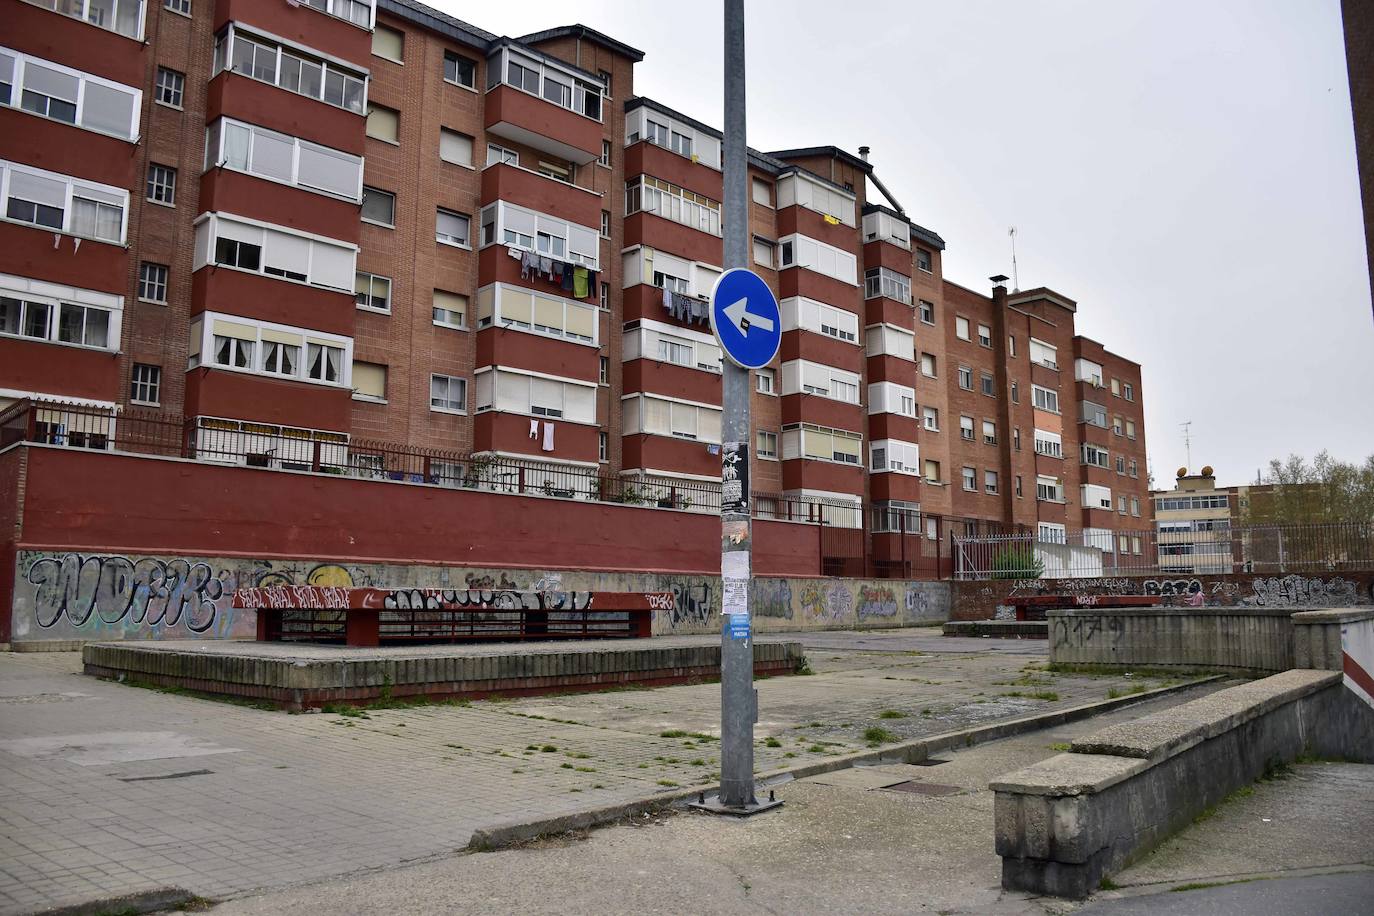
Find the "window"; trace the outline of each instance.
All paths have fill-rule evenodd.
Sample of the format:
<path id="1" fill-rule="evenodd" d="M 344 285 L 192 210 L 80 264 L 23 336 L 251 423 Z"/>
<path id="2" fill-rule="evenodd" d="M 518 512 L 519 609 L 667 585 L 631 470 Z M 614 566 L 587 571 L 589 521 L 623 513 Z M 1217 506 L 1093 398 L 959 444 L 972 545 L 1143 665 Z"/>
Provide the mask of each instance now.
<path id="1" fill-rule="evenodd" d="M 1021 435 L 1019 427 L 1013 427 L 1013 448 L 1016 452 L 1021 450 Z"/>
<path id="2" fill-rule="evenodd" d="M 132 403 L 151 406 L 158 406 L 160 402 L 161 367 L 152 365 L 135 363 L 132 369 L 130 399 Z"/>
<path id="3" fill-rule="evenodd" d="M 1108 425 L 1106 412 L 1104 407 L 1089 401 L 1081 401 L 1080 406 L 1080 418 L 1084 423 L 1106 429 Z"/>
<path id="4" fill-rule="evenodd" d="M 960 416 L 960 435 L 962 439 L 969 441 L 973 441 L 975 437 L 974 428 L 974 422 L 973 418 L 966 416 Z"/>
<path id="5" fill-rule="evenodd" d="M 306 5 L 325 13 L 344 19 L 364 29 L 370 29 L 372 25 L 372 6 L 370 2 L 365 3 L 358 0 L 305 0 Z"/>
<path id="6" fill-rule="evenodd" d="M 363 221 L 390 228 L 394 228 L 395 211 L 395 195 L 389 192 L 374 188 L 363 186 L 363 192 L 361 216 Z"/>
<path id="7" fill-rule="evenodd" d="M 916 266 L 921 270 L 925 272 L 932 272 L 932 257 L 930 251 L 918 247 L 916 250 Z"/>
<path id="8" fill-rule="evenodd" d="M 1008 356 L 1012 358 L 1016 357 L 1017 351 L 1016 338 L 1009 334 L 1008 341 Z"/>
<path id="9" fill-rule="evenodd" d="M 918 312 L 920 321 L 927 324 L 934 325 L 935 321 L 935 307 L 933 303 L 923 300 L 918 300 Z"/>
<path id="10" fill-rule="evenodd" d="M 753 202 L 766 207 L 772 207 L 772 186 L 769 182 L 757 177 L 753 177 L 751 181 L 751 193 Z"/>
<path id="11" fill-rule="evenodd" d="M 671 399 L 662 396 L 637 394 L 627 396 L 621 400 L 625 434 L 645 434 L 696 440 L 711 443 L 720 443 L 720 408 Z"/>
<path id="12" fill-rule="evenodd" d="M 600 235 L 604 238 L 610 238 L 611 230 L 611 221 L 610 212 L 602 209 L 600 219 Z"/>
<path id="13" fill-rule="evenodd" d="M 142 94 L 139 89 L 104 79 L 32 56 L 0 48 L 0 104 L 15 105 L 35 114 L 128 140 L 137 140 Z"/>
<path id="14" fill-rule="evenodd" d="M 1010 385 L 1010 395 L 1012 403 L 1016 404 L 1020 404 L 1019 391 L 1019 383 L 1013 380 Z"/>
<path id="15" fill-rule="evenodd" d="M 1138 536 L 1131 536 L 1131 552 L 1137 555 L 1141 554 L 1141 538 Z"/>
<path id="16" fill-rule="evenodd" d="M 125 239 L 128 192 L 119 188 L 85 181 L 60 174 L 0 160 L 0 187 L 5 189 L 4 216 L 11 220 L 65 233 L 122 245 Z"/>
<path id="17" fill-rule="evenodd" d="M 972 369 L 964 366 L 957 367 L 957 374 L 958 384 L 961 389 L 973 391 L 973 386 Z"/>
<path id="18" fill-rule="evenodd" d="M 1030 337 L 1030 359 L 1033 363 L 1037 363 L 1051 369 L 1058 369 L 1057 358 L 1057 348 L 1053 345 Z"/>
<path id="19" fill-rule="evenodd" d="M 324 345 L 312 342 L 307 344 L 307 377 L 314 380 L 336 383 L 341 381 L 341 367 L 344 352 L 342 348 Z"/>
<path id="20" fill-rule="evenodd" d="M 962 486 L 965 491 L 973 492 L 977 490 L 976 469 L 965 465 L 962 469 Z"/>
<path id="21" fill-rule="evenodd" d="M 911 300 L 910 278 L 883 267 L 865 270 L 865 298 L 887 297 L 909 305 Z"/>
<path id="22" fill-rule="evenodd" d="M 110 337 L 110 322 L 111 314 L 108 310 L 88 307 L 74 303 L 62 302 L 59 307 L 58 318 L 58 341 L 65 343 L 70 343 L 88 347 L 108 348 Z"/>
<path id="23" fill-rule="evenodd" d="M 609 384 L 609 358 L 602 355 L 599 359 L 599 384 L 604 386 Z"/>
<path id="24" fill-rule="evenodd" d="M 859 404 L 858 387 L 860 380 L 859 374 L 823 364 L 804 360 L 791 360 L 783 363 L 781 393 L 785 395 L 802 393 L 820 396 L 855 404 Z"/>
<path id="25" fill-rule="evenodd" d="M 515 165 L 519 165 L 519 156 L 517 152 L 500 146 L 496 144 L 489 143 L 487 149 L 487 154 L 486 165 L 490 166 L 494 164 L 501 163 Z"/>
<path id="26" fill-rule="evenodd" d="M 210 365 L 252 373 L 264 373 L 331 385 L 348 385 L 350 376 L 352 349 L 351 339 L 323 332 L 205 311 L 191 322 L 190 344 L 192 368 L 203 361 Z"/>
<path id="27" fill-rule="evenodd" d="M 996 397 L 994 377 L 990 374 L 985 372 L 980 374 L 980 386 L 982 394 L 991 397 Z"/>
<path id="28" fill-rule="evenodd" d="M 1092 484 L 1083 484 L 1080 489 L 1081 502 L 1084 508 L 1111 510 L 1112 506 L 1112 496 L 1109 488 Z M 1125 498 L 1122 497 L 1123 512 Z"/>
<path id="29" fill-rule="evenodd" d="M 443 209 L 437 207 L 436 216 L 436 241 L 445 244 L 461 247 L 468 247 L 470 242 L 470 216 Z"/>
<path id="30" fill-rule="evenodd" d="M 1132 516 L 1139 517 L 1140 515 L 1140 501 L 1138 497 L 1131 496 L 1130 501 L 1130 512 Z"/>
<path id="31" fill-rule="evenodd" d="M 388 367 L 385 365 L 354 361 L 352 365 L 352 382 L 354 399 L 386 403 Z M 432 464 L 431 471 L 435 470 Z"/>
<path id="32" fill-rule="evenodd" d="M 1063 493 L 1061 484 L 1057 478 L 1042 476 L 1037 476 L 1037 501 L 1063 502 Z"/>
<path id="33" fill-rule="evenodd" d="M 859 327 L 858 316 L 854 313 L 803 297 L 789 297 L 780 303 L 783 330 L 805 330 L 825 335 L 849 343 L 857 343 L 857 334 Z M 910 351 L 910 340 L 906 348 Z"/>
<path id="34" fill-rule="evenodd" d="M 143 0 L 70 0 L 60 3 L 49 0 L 30 0 L 38 5 L 76 19 L 86 21 L 100 28 L 112 31 L 140 41 L 143 36 Z"/>
<path id="35" fill-rule="evenodd" d="M 398 31 L 381 25 L 376 25 L 373 30 L 371 54 L 399 63 L 403 61 L 404 34 Z"/>
<path id="36" fill-rule="evenodd" d="M 231 267 L 328 289 L 349 292 L 356 292 L 356 248 L 346 243 L 221 213 L 211 213 L 200 216 L 195 227 L 193 266 L 196 270 L 210 264 Z"/>
<path id="37" fill-rule="evenodd" d="M 445 375 L 431 374 L 431 392 L 430 401 L 432 410 L 443 412 L 460 413 L 466 413 L 466 379 Z"/>
<path id="38" fill-rule="evenodd" d="M 970 322 L 966 317 L 956 316 L 956 335 L 960 340 L 970 341 Z"/>
<path id="39" fill-rule="evenodd" d="M 462 133 L 445 128 L 440 129 L 440 157 L 442 161 L 469 168 L 473 167 L 473 138 Z"/>
<path id="40" fill-rule="evenodd" d="M 1067 541 L 1065 526 L 1061 524 L 1044 522 L 1040 522 L 1038 525 L 1037 537 L 1039 541 L 1047 543 L 1065 544 Z"/>
<path id="41" fill-rule="evenodd" d="M 1124 456 L 1117 456 L 1115 464 L 1116 464 L 1116 472 L 1120 475 L 1125 475 L 1126 471 L 1126 461 Z"/>
<path id="42" fill-rule="evenodd" d="M 602 139 L 601 153 L 597 161 L 599 165 L 610 168 L 612 164 L 611 158 L 612 156 L 612 145 L 610 141 Z"/>
<path id="43" fill-rule="evenodd" d="M 1124 515 L 1127 513 L 1127 498 L 1124 494 L 1118 497 L 1118 513 Z M 1109 499 L 1104 507 L 1110 509 L 1110 501 Z"/>
<path id="44" fill-rule="evenodd" d="M 1129 476 L 1133 478 L 1138 478 L 1138 467 L 1136 458 L 1129 461 Z"/>
<path id="45" fill-rule="evenodd" d="M 475 82 L 476 62 L 453 51 L 445 51 L 443 68 L 444 80 L 468 88 L 475 88 Z"/>
<path id="46" fill-rule="evenodd" d="M 861 466 L 862 437 L 857 433 L 804 423 L 784 427 L 782 433 L 782 460 L 801 458 Z"/>
<path id="47" fill-rule="evenodd" d="M 479 289 L 477 297 L 477 328 L 501 327 L 595 345 L 597 337 L 597 310 L 593 306 L 551 294 L 498 283 Z"/>
<path id="48" fill-rule="evenodd" d="M 381 312 L 390 312 L 391 279 L 358 270 L 355 281 L 355 300 L 358 308 Z"/>
<path id="49" fill-rule="evenodd" d="M 360 157 L 274 131 L 221 117 L 207 128 L 205 168 L 223 167 L 275 181 L 358 202 L 360 198 L 363 165 Z"/>
<path id="50" fill-rule="evenodd" d="M 984 470 L 984 490 L 986 494 L 995 495 L 999 492 L 999 488 L 998 473 L 991 470 Z"/>
<path id="51" fill-rule="evenodd" d="M 466 316 L 468 309 L 468 297 L 442 290 L 434 289 L 433 293 L 432 310 L 432 323 L 438 326 L 460 329 L 466 329 Z"/>
<path id="52" fill-rule="evenodd" d="M 1106 469 L 1109 465 L 1109 456 L 1107 450 L 1091 444 L 1085 443 L 1081 447 L 1081 456 L 1083 464 Z"/>
<path id="53" fill-rule="evenodd" d="M 247 369 L 252 367 L 254 351 L 257 342 L 228 336 L 215 335 L 213 339 L 214 347 L 213 361 L 216 365 L 234 368 Z"/>
<path id="54" fill-rule="evenodd" d="M 645 175 L 626 182 L 626 216 L 639 212 L 650 213 L 717 236 L 721 235 L 721 206 L 720 202 L 661 179 Z"/>
<path id="55" fill-rule="evenodd" d="M 1113 416 L 1112 421 L 1112 430 L 1115 435 L 1120 436 L 1123 434 L 1123 419 L 1119 416 Z"/>
<path id="56" fill-rule="evenodd" d="M 997 439 L 996 426 L 994 421 L 988 420 L 982 420 L 982 431 L 985 444 L 997 444 Z"/>
<path id="57" fill-rule="evenodd" d="M 1015 475 L 1014 480 L 1014 493 L 1017 498 L 1023 498 L 1023 479 L 1021 475 Z"/>
<path id="58" fill-rule="evenodd" d="M 603 310 L 609 311 L 609 284 L 605 282 L 601 282 L 599 292 L 599 308 Z"/>
<path id="59" fill-rule="evenodd" d="M 914 388 L 887 381 L 870 383 L 868 387 L 868 410 L 869 414 L 890 413 L 916 418 L 916 405 Z"/>
<path id="60" fill-rule="evenodd" d="M 262 360 L 261 371 L 265 373 L 283 375 L 293 377 L 297 376 L 300 351 L 300 346 L 265 339 L 262 343 Z"/>
<path id="61" fill-rule="evenodd" d="M 552 257 L 594 270 L 599 270 L 600 237 L 597 229 L 573 223 L 506 202 L 502 200 L 482 208 L 480 245 L 500 244 Z"/>
<path id="62" fill-rule="evenodd" d="M 755 236 L 753 240 L 753 259 L 756 264 L 770 269 L 774 267 L 775 244 Z"/>
<path id="63" fill-rule="evenodd" d="M 367 110 L 366 129 L 366 136 L 392 144 L 398 144 L 399 120 L 399 111 L 370 103 Z"/>
<path id="64" fill-rule="evenodd" d="M 940 472 L 940 464 L 937 460 L 927 459 L 924 463 L 925 477 L 926 481 L 933 483 L 938 483 L 941 481 Z"/>
<path id="65" fill-rule="evenodd" d="M 893 439 L 879 439 L 870 443 L 870 470 L 875 473 L 895 473 L 920 476 L 921 470 L 918 446 L 914 443 Z"/>
<path id="66" fill-rule="evenodd" d="M 1059 413 L 1058 395 L 1057 391 L 1032 384 L 1034 407 L 1052 413 Z"/>
<path id="67" fill-rule="evenodd" d="M 1112 395 L 1117 397 L 1121 397 L 1121 384 L 1119 379 L 1114 377 L 1110 379 L 1110 387 Z"/>
<path id="68" fill-rule="evenodd" d="M 920 357 L 920 363 L 922 374 L 932 378 L 936 377 L 936 357 L 927 353 L 922 353 Z"/>
<path id="69" fill-rule="evenodd" d="M 1124 383 L 1122 387 L 1123 389 L 1123 397 L 1129 401 L 1134 401 L 1134 394 L 1133 385 L 1130 383 Z"/>
<path id="70" fill-rule="evenodd" d="M 759 393 L 771 395 L 775 393 L 774 378 L 774 373 L 772 369 L 758 369 L 756 372 L 756 388 Z"/>
<path id="71" fill-rule="evenodd" d="M 177 171 L 175 169 L 156 164 L 150 164 L 147 176 L 147 200 L 174 207 Z"/>
<path id="72" fill-rule="evenodd" d="M 864 243 L 875 241 L 884 241 L 910 251 L 911 235 L 910 224 L 901 218 L 882 210 L 875 210 L 864 215 L 862 221 Z"/>
<path id="73" fill-rule="evenodd" d="M 165 265 L 156 264 L 148 262 L 141 262 L 138 289 L 138 298 L 145 301 L 163 304 L 167 303 L 169 268 Z"/>
<path id="74" fill-rule="evenodd" d="M 978 340 L 980 345 L 986 348 L 991 348 L 991 330 L 988 326 L 980 324 L 977 329 L 978 331 Z"/>
<path id="75" fill-rule="evenodd" d="M 1132 420 L 1127 420 L 1125 425 L 1126 429 L 1126 434 L 1128 438 L 1134 440 L 1136 437 L 1136 423 Z"/>
<path id="76" fill-rule="evenodd" d="M 494 86 L 501 82 L 599 122 L 601 115 L 604 87 L 599 81 L 585 80 L 545 59 L 535 59 L 509 47 L 502 47 L 488 59 L 488 86 Z"/>
<path id="77" fill-rule="evenodd" d="M 1062 459 L 1063 455 L 1062 448 L 1062 437 L 1059 433 L 1038 429 L 1034 429 L 1034 450 L 1036 454 L 1048 457 Z"/>
<path id="78" fill-rule="evenodd" d="M 827 181 L 802 171 L 793 171 L 780 178 L 777 183 L 777 205 L 780 210 L 794 205 L 804 207 L 822 215 L 831 224 L 843 224 L 850 227 L 856 227 L 856 201 L 851 187 L 842 191 Z"/>
<path id="79" fill-rule="evenodd" d="M 781 239 L 782 251 L 781 264 L 782 268 L 795 267 L 806 268 L 850 285 L 857 285 L 857 262 L 854 254 L 801 235 L 791 235 Z"/>
<path id="80" fill-rule="evenodd" d="M 756 454 L 758 458 L 776 460 L 778 455 L 778 438 L 777 433 L 759 430 L 757 434 Z"/>
<path id="81" fill-rule="evenodd" d="M 608 433 L 601 430 L 598 434 L 598 461 L 603 463 L 608 461 L 609 445 L 609 438 Z"/>
<path id="82" fill-rule="evenodd" d="M 923 420 L 924 429 L 934 432 L 939 432 L 939 413 L 937 408 L 926 406 L 922 408 Z"/>
<path id="83" fill-rule="evenodd" d="M 277 86 L 291 92 L 360 114 L 365 114 L 366 77 L 361 73 L 346 69 L 312 52 L 244 33 L 237 24 L 232 24 L 217 36 L 214 52 L 213 73 L 217 74 L 227 70 Z"/>
<path id="84" fill-rule="evenodd" d="M 155 90 L 155 99 L 158 103 L 176 108 L 182 108 L 185 82 L 185 74 L 160 66 L 157 71 Z"/>

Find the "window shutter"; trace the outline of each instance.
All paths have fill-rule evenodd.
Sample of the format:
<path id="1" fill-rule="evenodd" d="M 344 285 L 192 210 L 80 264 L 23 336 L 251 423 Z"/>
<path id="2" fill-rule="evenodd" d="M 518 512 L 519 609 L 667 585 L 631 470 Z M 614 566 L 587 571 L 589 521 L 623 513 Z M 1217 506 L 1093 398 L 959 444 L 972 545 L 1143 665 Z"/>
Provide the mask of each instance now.
<path id="1" fill-rule="evenodd" d="M 440 137 L 440 158 L 447 162 L 472 167 L 473 143 L 472 138 L 454 131 L 441 128 Z"/>
<path id="2" fill-rule="evenodd" d="M 382 365 L 354 361 L 352 378 L 354 391 L 361 395 L 385 399 L 386 391 L 387 367 Z"/>

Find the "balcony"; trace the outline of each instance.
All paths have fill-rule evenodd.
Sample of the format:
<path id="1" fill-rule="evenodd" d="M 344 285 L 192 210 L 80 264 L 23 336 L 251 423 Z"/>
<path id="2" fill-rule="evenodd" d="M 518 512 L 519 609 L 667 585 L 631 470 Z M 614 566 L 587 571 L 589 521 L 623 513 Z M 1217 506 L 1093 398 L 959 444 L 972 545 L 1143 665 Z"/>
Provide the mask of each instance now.
<path id="1" fill-rule="evenodd" d="M 366 123 L 364 118 L 348 110 L 303 96 L 236 73 L 225 71 L 216 76 L 209 82 L 205 117 L 207 125 L 223 115 L 359 156 L 364 152 Z"/>
<path id="2" fill-rule="evenodd" d="M 649 392 L 707 404 L 720 405 L 722 401 L 722 383 L 720 374 L 649 358 L 628 360 L 623 364 L 622 375 L 624 393 Z"/>
<path id="3" fill-rule="evenodd" d="M 487 166 L 481 173 L 481 202 L 483 206 L 502 200 L 584 226 L 595 227 L 600 224 L 600 212 L 609 206 L 601 193 L 551 178 L 529 169 L 506 163 L 498 163 Z"/>
<path id="4" fill-rule="evenodd" d="M 358 244 L 360 237 L 359 205 L 355 202 L 344 200 L 225 168 L 213 168 L 200 177 L 199 212 L 226 211 L 288 228 Z"/>
<path id="5" fill-rule="evenodd" d="M 116 402 L 120 397 L 118 353 L 112 351 L 49 343 L 8 336 L 0 336 L 0 388 L 36 391 L 48 395 Z M 115 311 L 112 318 L 117 322 L 121 316 Z"/>
<path id="6" fill-rule="evenodd" d="M 864 430 L 866 419 L 865 409 L 862 405 L 836 400 L 828 397 L 806 393 L 784 394 L 781 399 L 782 424 L 809 423 L 831 428 L 858 431 Z"/>
<path id="7" fill-rule="evenodd" d="M 63 122 L 34 115 L 16 108 L 4 107 L 0 112 L 0 157 L 59 173 L 118 187 L 134 187 L 137 183 L 135 157 L 131 155 L 132 147 L 128 141 Z"/>
<path id="8" fill-rule="evenodd" d="M 587 382 L 597 383 L 599 376 L 599 349 L 559 337 L 501 327 L 493 327 L 478 330 L 475 367 L 498 366 L 520 369 Z"/>
<path id="9" fill-rule="evenodd" d="M 583 165 L 600 158 L 603 126 L 597 121 L 505 84 L 501 84 L 487 93 L 485 108 L 485 128 L 492 135 L 505 138 L 557 157 Z"/>
<path id="10" fill-rule="evenodd" d="M 217 31 L 230 21 L 239 21 L 296 44 L 308 47 L 364 68 L 368 65 L 371 53 L 370 25 L 359 25 L 304 3 L 278 3 L 273 0 L 216 0 L 214 27 Z"/>
<path id="11" fill-rule="evenodd" d="M 355 299 L 349 293 L 328 290 L 235 269 L 208 265 L 194 272 L 192 279 L 192 315 L 205 311 L 218 311 L 250 318 L 295 326 L 307 324 L 315 330 L 352 337 L 357 315 Z"/>
<path id="12" fill-rule="evenodd" d="M 107 79 L 133 86 L 142 86 L 146 78 L 146 58 L 151 49 L 140 34 L 136 39 L 84 21 L 74 14 L 59 13 L 34 3 L 9 2 L 5 6 L 4 30 L 6 46 Z M 145 8 L 144 14 L 150 21 L 156 13 L 155 9 Z M 81 4 L 63 4 L 64 9 L 80 10 Z"/>
<path id="13" fill-rule="evenodd" d="M 837 493 L 862 494 L 864 489 L 864 468 L 857 464 L 844 464 L 816 459 L 803 458 L 784 460 L 782 476 L 784 489 L 790 491 L 806 489 Z"/>
<path id="14" fill-rule="evenodd" d="M 188 415 L 216 417 L 252 417 L 264 423 L 346 432 L 350 429 L 352 400 L 350 389 L 205 367 L 187 372 L 185 409 Z"/>
<path id="15" fill-rule="evenodd" d="M 3 221 L 0 225 L 0 272 L 122 295 L 128 295 L 128 250 L 121 245 L 57 234 L 51 229 Z"/>
<path id="16" fill-rule="evenodd" d="M 622 463 L 624 467 L 654 473 L 690 475 L 694 477 L 719 477 L 721 470 L 721 460 L 718 451 L 714 455 L 709 449 L 707 443 L 697 440 L 668 436 L 644 434 L 628 434 L 622 438 Z"/>
<path id="17" fill-rule="evenodd" d="M 473 451 L 521 455 L 559 461 L 570 461 L 594 465 L 598 462 L 599 430 L 597 426 L 577 423 L 556 418 L 548 420 L 520 414 L 491 411 L 484 411 L 474 416 Z M 554 425 L 553 451 L 542 451 L 542 427 L 546 422 Z M 540 434 L 538 438 L 531 437 L 530 430 L 533 422 L 540 423 Z"/>

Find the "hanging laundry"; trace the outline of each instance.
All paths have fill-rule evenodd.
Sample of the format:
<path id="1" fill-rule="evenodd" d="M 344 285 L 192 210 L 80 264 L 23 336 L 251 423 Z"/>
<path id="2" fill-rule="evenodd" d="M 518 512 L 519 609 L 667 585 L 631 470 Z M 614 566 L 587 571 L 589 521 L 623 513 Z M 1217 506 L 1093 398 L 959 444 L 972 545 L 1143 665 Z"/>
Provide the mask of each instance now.
<path id="1" fill-rule="evenodd" d="M 554 424 L 548 421 L 544 421 L 542 451 L 554 451 Z"/>
<path id="2" fill-rule="evenodd" d="M 573 270 L 573 289 L 574 297 L 580 299 L 585 299 L 588 295 L 588 272 L 586 268 L 582 267 L 575 267 Z"/>
<path id="3" fill-rule="evenodd" d="M 590 269 L 588 269 L 588 280 L 589 294 L 595 295 L 599 292 L 598 277 L 598 271 Z M 609 300 L 606 305 L 609 306 Z"/>
<path id="4" fill-rule="evenodd" d="M 561 278 L 561 288 L 566 292 L 572 292 L 574 288 L 574 267 L 570 264 L 565 263 L 561 265 L 562 269 Z"/>
<path id="5" fill-rule="evenodd" d="M 538 257 L 534 252 L 528 251 L 523 251 L 520 258 L 521 264 L 521 279 L 533 279 L 538 265 Z"/>
<path id="6" fill-rule="evenodd" d="M 538 439 L 539 435 L 539 420 L 531 420 L 530 425 L 529 438 L 534 439 Z"/>
<path id="7" fill-rule="evenodd" d="M 664 308 L 671 314 L 674 309 L 674 305 L 671 291 L 666 288 L 662 288 L 662 300 Z"/>
<path id="8" fill-rule="evenodd" d="M 538 270 L 539 274 L 552 279 L 553 273 L 553 259 L 547 256 L 540 256 L 538 259 Z"/>
<path id="9" fill-rule="evenodd" d="M 705 304 L 698 300 L 692 300 L 689 305 L 690 314 L 693 320 L 698 322 L 707 318 Z"/>
<path id="10" fill-rule="evenodd" d="M 521 260 L 523 253 L 521 250 L 512 247 L 506 248 L 507 255 L 513 259 Z"/>

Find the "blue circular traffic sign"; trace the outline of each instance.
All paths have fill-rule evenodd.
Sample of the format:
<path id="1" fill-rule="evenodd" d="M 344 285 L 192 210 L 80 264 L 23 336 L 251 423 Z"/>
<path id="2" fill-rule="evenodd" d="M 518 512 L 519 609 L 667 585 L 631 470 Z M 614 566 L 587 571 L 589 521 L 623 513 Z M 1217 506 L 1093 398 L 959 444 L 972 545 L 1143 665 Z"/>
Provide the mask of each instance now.
<path id="1" fill-rule="evenodd" d="M 779 349 L 782 331 L 779 304 L 766 282 L 757 274 L 746 268 L 731 268 L 718 278 L 712 290 L 710 313 L 713 331 L 727 357 L 742 368 L 755 369 L 767 366 L 775 357 Z"/>

